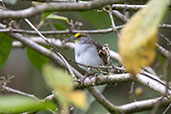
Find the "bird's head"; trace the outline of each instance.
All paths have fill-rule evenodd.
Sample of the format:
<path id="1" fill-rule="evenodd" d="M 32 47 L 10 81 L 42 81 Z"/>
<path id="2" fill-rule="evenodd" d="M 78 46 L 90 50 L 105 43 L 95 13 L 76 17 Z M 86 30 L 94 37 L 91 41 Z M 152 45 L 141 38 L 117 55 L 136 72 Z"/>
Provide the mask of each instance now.
<path id="1" fill-rule="evenodd" d="M 80 42 L 81 39 L 84 39 L 88 36 L 84 33 L 76 33 L 76 34 L 70 37 L 69 39 L 77 42 Z"/>

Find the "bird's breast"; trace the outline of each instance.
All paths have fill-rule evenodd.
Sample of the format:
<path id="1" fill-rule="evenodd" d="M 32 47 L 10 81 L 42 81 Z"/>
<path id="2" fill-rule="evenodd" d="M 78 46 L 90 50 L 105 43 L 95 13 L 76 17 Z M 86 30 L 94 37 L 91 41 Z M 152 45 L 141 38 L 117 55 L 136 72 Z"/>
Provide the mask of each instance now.
<path id="1" fill-rule="evenodd" d="M 95 46 L 91 44 L 76 44 L 75 53 L 75 59 L 77 63 L 81 63 L 81 64 L 93 66 L 94 64 L 94 66 L 98 66 L 103 64 L 103 61 L 100 57 Z"/>

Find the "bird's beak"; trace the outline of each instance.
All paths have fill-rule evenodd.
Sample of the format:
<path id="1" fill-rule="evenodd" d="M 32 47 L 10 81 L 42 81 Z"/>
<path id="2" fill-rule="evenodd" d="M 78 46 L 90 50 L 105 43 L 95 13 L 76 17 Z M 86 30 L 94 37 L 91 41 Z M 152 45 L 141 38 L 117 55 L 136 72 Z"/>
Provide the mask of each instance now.
<path id="1" fill-rule="evenodd" d="M 70 37 L 69 40 L 76 40 L 76 37 L 75 39 L 74 35 Z"/>

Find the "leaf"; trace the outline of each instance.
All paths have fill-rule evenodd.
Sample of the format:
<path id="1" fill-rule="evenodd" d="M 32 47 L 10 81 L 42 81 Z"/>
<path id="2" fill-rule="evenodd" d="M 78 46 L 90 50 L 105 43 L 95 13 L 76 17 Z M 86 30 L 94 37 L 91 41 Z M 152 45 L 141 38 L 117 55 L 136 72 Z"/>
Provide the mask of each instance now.
<path id="1" fill-rule="evenodd" d="M 165 13 L 166 13 L 169 2 L 169 0 L 150 0 L 152 1 L 148 2 L 147 7 L 144 8 L 137 12 L 130 20 L 122 30 L 118 45 L 119 47 L 119 52 L 121 56 L 123 65 L 126 67 L 126 70 L 134 75 L 140 72 L 140 69 L 151 64 L 153 61 L 155 57 L 155 44 L 157 40 L 157 35 L 158 27 L 163 18 Z"/>
<path id="2" fill-rule="evenodd" d="M 28 111 L 30 111 L 35 110 L 33 111 L 40 110 L 50 108 L 50 109 L 55 110 L 56 107 L 55 106 L 52 102 L 43 102 L 36 100 L 33 99 L 28 97 L 16 95 L 13 95 L 9 96 L 1 96 L 0 99 L 0 113 L 10 113 L 8 114 L 16 113 L 20 113 Z"/>
<path id="3" fill-rule="evenodd" d="M 7 59 L 12 47 L 12 38 L 7 35 L 4 33 L 0 33 L 0 67 L 1 69 Z"/>
<path id="4" fill-rule="evenodd" d="M 64 109 L 67 109 L 69 105 L 69 100 L 68 96 L 71 91 L 72 91 L 73 85 L 72 81 L 66 73 L 66 72 L 59 68 L 58 69 L 49 65 L 45 64 L 47 65 L 44 65 L 43 69 L 43 73 L 45 80 L 47 84 L 51 89 L 55 90 L 55 94 L 57 98 L 58 100 L 59 98 L 59 100 L 62 105 Z"/>
<path id="5" fill-rule="evenodd" d="M 63 25 L 59 23 L 55 23 L 53 24 L 57 30 L 66 30 L 66 26 Z"/>
<path id="6" fill-rule="evenodd" d="M 53 89 L 56 97 L 60 102 L 65 111 L 68 109 L 69 103 L 71 103 L 71 102 L 77 106 L 84 109 L 87 107 L 86 102 L 86 97 L 85 93 L 78 91 L 74 91 L 73 88 L 73 83 L 69 75 L 67 75 L 65 71 L 59 68 L 56 68 L 46 64 L 45 66 L 44 64 L 43 70 L 43 74 L 46 82 L 51 89 Z"/>
<path id="7" fill-rule="evenodd" d="M 84 92 L 77 90 L 78 91 L 74 91 L 70 92 L 69 97 L 72 103 L 76 106 L 82 109 L 86 110 L 88 107 L 86 96 Z"/>
<path id="8" fill-rule="evenodd" d="M 65 71 L 59 68 L 52 67 L 52 66 L 47 64 L 45 65 L 44 65 L 43 69 L 43 73 L 45 80 L 51 89 L 57 90 L 61 92 L 66 94 L 67 93 L 71 91 L 73 87 L 73 85 L 72 81 L 69 77 L 69 75 L 67 75 Z"/>
<path id="9" fill-rule="evenodd" d="M 47 19 L 54 19 L 66 21 L 68 23 L 69 23 L 69 19 L 66 17 L 53 14 L 51 14 L 47 16 Z"/>
<path id="10" fill-rule="evenodd" d="M 30 48 L 27 48 L 27 55 L 31 63 L 40 71 L 41 71 L 44 64 L 49 63 L 50 59 L 42 55 L 35 51 Z"/>
<path id="11" fill-rule="evenodd" d="M 47 12 L 47 11 L 43 13 L 41 17 L 41 20 L 44 21 L 45 21 L 46 17 L 52 13 L 53 12 Z"/>
<path id="12" fill-rule="evenodd" d="M 13 5 L 16 4 L 17 0 L 3 0 L 4 2 L 4 3 Z"/>

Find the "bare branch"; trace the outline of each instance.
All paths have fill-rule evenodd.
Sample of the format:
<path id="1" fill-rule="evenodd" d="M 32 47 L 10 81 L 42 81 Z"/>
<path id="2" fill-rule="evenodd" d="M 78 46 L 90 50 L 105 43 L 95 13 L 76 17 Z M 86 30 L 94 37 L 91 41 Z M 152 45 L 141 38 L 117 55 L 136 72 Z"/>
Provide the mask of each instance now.
<path id="1" fill-rule="evenodd" d="M 116 17 L 117 18 L 118 18 L 125 23 L 128 21 L 128 18 L 124 15 L 118 11 L 117 10 L 113 10 L 112 13 L 112 15 Z"/>
<path id="2" fill-rule="evenodd" d="M 170 107 L 171 109 L 171 102 L 167 108 L 166 108 L 162 114 L 166 114 L 166 113 L 169 109 Z"/>
<path id="3" fill-rule="evenodd" d="M 171 25 L 169 24 L 161 24 L 160 27 L 162 28 L 166 28 L 171 29 Z"/>
<path id="4" fill-rule="evenodd" d="M 65 30 L 61 31 L 63 30 L 59 31 L 40 31 L 41 34 L 46 35 L 50 35 L 65 34 L 69 34 L 78 33 L 83 32 L 81 33 L 96 34 L 103 34 L 113 32 L 113 28 L 108 28 L 106 29 L 89 30 Z M 7 28 L 5 29 L 0 29 L 0 32 L 7 32 L 7 33 L 11 32 L 16 33 L 28 34 L 32 34 L 34 35 L 38 33 L 35 31 L 29 30 L 17 29 L 9 28 L 11 29 Z M 123 25 L 119 25 L 121 26 L 116 26 L 115 29 L 116 30 L 123 28 Z"/>
<path id="5" fill-rule="evenodd" d="M 120 36 L 119 32 L 116 28 L 115 30 L 116 27 L 113 16 L 111 11 L 107 12 L 109 13 L 109 15 L 111 22 L 114 33 L 115 31 L 119 39 Z"/>
<path id="6" fill-rule="evenodd" d="M 160 50 L 161 54 L 168 58 L 169 58 L 170 55 L 171 57 L 171 52 L 170 52 L 158 44 L 156 44 L 157 48 Z"/>
<path id="7" fill-rule="evenodd" d="M 37 32 L 40 37 L 41 35 L 41 37 L 48 45 L 52 47 L 58 56 L 62 59 L 65 64 L 73 79 L 76 79 L 74 74 L 69 64 L 64 57 L 55 46 L 48 41 L 36 28 L 28 19 L 25 19 L 26 22 Z"/>
<path id="8" fill-rule="evenodd" d="M 113 4 L 112 7 L 113 10 L 132 10 L 130 11 L 135 10 L 136 11 L 145 7 L 147 6 L 145 5 L 134 5 L 120 4 Z"/>
<path id="9" fill-rule="evenodd" d="M 131 113 L 138 112 L 146 110 L 148 110 L 152 109 L 155 104 L 156 104 L 159 99 L 161 99 L 161 97 L 158 97 L 158 98 L 141 101 L 138 101 L 131 103 L 119 106 L 120 110 L 124 111 L 122 112 L 125 113 Z M 165 97 L 161 103 L 161 106 L 164 106 L 169 104 L 170 102 L 171 101 L 166 98 Z"/>
<path id="10" fill-rule="evenodd" d="M 10 33 L 8 34 L 14 38 L 14 39 L 18 40 L 29 47 L 42 54 L 45 56 L 49 57 L 52 60 L 56 63 L 60 64 L 61 65 L 66 68 L 65 64 L 61 58 L 59 57 L 53 52 L 37 44 L 29 39 L 26 38 L 18 34 Z M 100 102 L 102 96 L 102 98 L 106 98 L 100 93 L 101 94 L 97 93 L 98 91 L 94 88 L 93 88 L 91 89 L 94 93 L 91 93 L 91 91 L 90 92 L 95 98 L 99 98 L 96 100 L 101 103 L 104 107 L 105 106 L 105 107 L 107 110 L 109 106 L 110 108 L 111 103 L 109 102 L 110 101 L 106 102 L 107 100 L 103 102 Z M 75 74 L 77 78 L 80 78 L 84 76 L 81 74 L 71 66 L 71 68 Z M 0 26 L 0 28 L 3 28 L 4 27 L 1 23 Z M 103 105 L 104 102 L 105 105 Z M 111 111 L 110 109 L 109 111 Z"/>
<path id="11" fill-rule="evenodd" d="M 96 77 L 100 79 L 102 80 L 98 81 L 98 79 L 94 82 L 98 83 L 96 84 L 100 83 L 100 84 L 116 82 L 116 80 L 121 81 L 119 82 L 126 81 L 137 81 L 147 86 L 160 93 L 161 94 L 165 93 L 165 87 L 159 83 L 151 79 L 147 78 L 143 78 L 144 76 L 140 74 L 135 77 L 135 78 L 129 75 L 131 74 L 114 74 L 116 75 L 102 76 Z M 11 33 L 7 33 L 10 35 L 14 37 L 14 39 L 21 41 L 24 44 L 35 50 L 44 55 L 47 56 L 54 61 L 54 62 L 59 63 L 65 67 L 66 67 L 63 61 L 53 52 L 37 44 L 31 40 L 24 37 L 18 34 Z M 103 99 L 104 98 L 106 98 L 100 93 L 99 93 L 95 90 L 93 91 L 97 93 L 92 93 L 92 94 L 97 100 L 99 102 L 107 109 L 111 112 L 116 112 L 119 108 L 119 111 L 125 111 L 125 112 L 133 110 L 132 112 L 136 112 L 137 110 L 137 109 L 135 110 L 136 107 L 132 107 L 128 109 L 126 109 L 123 107 L 117 107 L 117 108 L 108 101 Z M 74 72 L 78 78 L 82 77 L 82 75 L 77 71 L 73 68 L 71 67 Z M 144 103 L 147 105 L 138 105 L 142 107 L 147 107 L 148 104 Z M 88 83 L 90 85 L 92 84 L 88 82 L 83 82 L 85 83 L 83 84 Z M 95 81 L 94 77 L 92 79 L 88 79 L 90 80 L 94 79 Z M 114 109 L 110 108 L 114 106 Z M 85 80 L 86 81 L 88 78 L 85 79 Z M 107 80 L 106 82 L 103 80 Z M 144 110 L 147 108 L 143 108 Z M 2 27 L 1 25 L 0 27 Z M 135 104 L 134 106 L 136 106 Z M 116 76 L 117 75 L 119 76 Z M 170 94 L 170 91 L 169 92 Z"/>
<path id="12" fill-rule="evenodd" d="M 71 42 L 64 42 L 61 40 L 53 38 L 47 38 L 47 40 L 57 47 L 67 48 L 74 49 L 75 48 L 75 44 Z M 120 62 L 121 62 L 121 58 L 119 54 L 117 52 L 110 50 L 110 54 L 111 58 L 112 58 Z M 39 37 L 30 37 L 32 38 L 28 38 L 35 42 L 41 44 L 43 44 L 48 45 L 44 42 L 46 41 L 44 41 Z M 21 42 L 17 41 L 15 41 L 12 43 L 13 47 L 18 48 L 22 48 L 24 46 Z"/>
<path id="13" fill-rule="evenodd" d="M 29 17 L 42 12 L 45 11 L 81 11 L 85 10 L 84 11 L 93 9 L 97 9 L 103 7 L 107 5 L 116 3 L 120 3 L 126 0 L 104 0 L 106 1 L 102 0 L 93 0 L 93 1 L 85 3 L 84 2 L 78 3 L 44 3 L 40 5 L 34 6 L 30 8 L 22 10 L 14 11 L 1 11 L 0 14 L 0 18 L 16 18 L 14 19 L 20 18 L 24 18 Z"/>
<path id="14" fill-rule="evenodd" d="M 21 95 L 33 98 L 33 99 L 40 100 L 40 99 L 31 94 L 26 93 L 12 88 L 5 86 L 4 85 L 3 89 L 9 92 L 15 93 Z"/>
<path id="15" fill-rule="evenodd" d="M 160 83 L 150 78 L 145 75 L 141 74 L 137 74 L 137 76 L 136 77 L 132 76 L 128 73 L 124 73 L 126 74 L 115 74 L 104 76 L 99 76 L 90 78 L 88 77 L 84 79 L 86 80 L 84 80 L 82 85 L 78 84 L 77 83 L 77 88 L 83 88 L 87 87 L 86 88 L 91 86 L 98 85 L 109 84 L 111 83 L 122 82 L 135 81 L 140 83 L 144 85 L 161 94 L 161 95 L 165 95 L 165 91 L 166 89 L 165 85 L 163 85 Z M 162 81 L 160 82 L 166 83 L 155 76 L 146 72 L 144 72 L 157 80 Z M 170 88 L 167 96 L 170 96 L 171 94 L 171 90 Z"/>

